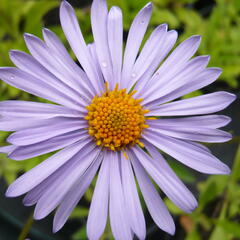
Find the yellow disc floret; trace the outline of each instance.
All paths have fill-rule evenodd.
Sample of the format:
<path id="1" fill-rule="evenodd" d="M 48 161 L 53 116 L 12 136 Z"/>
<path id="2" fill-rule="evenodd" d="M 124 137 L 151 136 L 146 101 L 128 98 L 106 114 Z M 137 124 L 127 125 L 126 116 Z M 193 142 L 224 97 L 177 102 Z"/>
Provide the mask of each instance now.
<path id="1" fill-rule="evenodd" d="M 106 86 L 106 91 L 100 96 L 95 96 L 89 106 L 87 106 L 88 113 L 85 118 L 88 122 L 89 125 L 88 130 L 89 134 L 93 137 L 97 145 L 105 147 L 115 151 L 123 149 L 128 146 L 138 144 L 143 147 L 143 145 L 140 141 L 141 135 L 143 129 L 149 127 L 145 123 L 145 119 L 144 114 L 150 111 L 145 109 L 140 105 L 142 99 L 134 99 L 133 96 L 135 92 L 127 93 L 125 89 L 118 90 L 118 84 L 112 92 Z"/>

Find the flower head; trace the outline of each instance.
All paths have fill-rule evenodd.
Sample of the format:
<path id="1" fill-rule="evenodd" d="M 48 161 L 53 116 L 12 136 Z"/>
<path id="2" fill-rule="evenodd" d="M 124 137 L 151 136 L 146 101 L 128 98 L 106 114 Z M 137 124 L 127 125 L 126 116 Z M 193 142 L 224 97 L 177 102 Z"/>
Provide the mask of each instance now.
<path id="1" fill-rule="evenodd" d="M 88 115 L 84 118 L 88 121 L 88 131 L 90 135 L 94 137 L 97 145 L 102 146 L 114 151 L 122 150 L 126 148 L 130 147 L 130 145 L 141 144 L 139 140 L 141 136 L 143 129 L 149 127 L 145 123 L 145 119 L 144 114 L 149 112 L 148 110 L 144 110 L 140 104 L 143 99 L 135 99 L 131 96 L 135 93 L 133 92 L 127 94 L 126 89 L 118 90 L 118 83 L 113 91 L 109 91 L 107 88 L 105 93 L 100 97 L 97 96 L 93 99 L 91 104 L 87 107 L 88 111 Z"/>
<path id="2" fill-rule="evenodd" d="M 54 219 L 53 232 L 58 231 L 64 224 L 72 211 L 87 190 L 98 170 L 98 176 L 90 208 L 87 224 L 87 233 L 90 240 L 99 239 L 104 231 L 109 215 L 112 232 L 115 238 L 125 240 L 134 238 L 132 232 L 140 239 L 145 239 L 146 233 L 145 221 L 139 198 L 135 180 L 136 178 L 150 214 L 157 225 L 166 232 L 174 234 L 175 228 L 173 220 L 149 177 L 154 180 L 164 193 L 179 207 L 189 213 L 198 206 L 196 199 L 178 178 L 168 165 L 159 150 L 171 156 L 182 163 L 200 172 L 211 174 L 229 174 L 229 168 L 215 157 L 201 142 L 225 142 L 232 138 L 230 134 L 218 129 L 228 124 L 231 119 L 225 116 L 212 114 L 227 107 L 236 97 L 232 94 L 222 91 L 182 100 L 175 99 L 214 82 L 222 72 L 217 68 L 206 68 L 210 57 L 206 56 L 193 57 L 200 43 L 200 36 L 193 36 L 183 42 L 170 54 L 177 39 L 177 32 L 173 30 L 168 31 L 166 23 L 158 26 L 152 33 L 140 52 L 139 50 L 151 16 L 152 4 L 147 4 L 136 16 L 131 26 L 123 55 L 123 38 L 122 11 L 117 7 L 112 7 L 109 12 L 105 0 L 94 0 L 91 9 L 91 19 L 94 42 L 86 46 L 73 9 L 68 2 L 63 1 L 60 8 L 60 18 L 63 31 L 81 67 L 74 62 L 57 36 L 48 29 L 43 29 L 44 41 L 30 34 L 25 34 L 25 41 L 31 55 L 18 51 L 10 51 L 10 57 L 16 67 L 0 67 L 0 78 L 7 83 L 29 93 L 48 100 L 53 103 L 41 103 L 26 101 L 5 101 L 0 103 L 1 120 L 0 125 L 1 130 L 13 132 L 7 140 L 11 145 L 0 148 L 1 152 L 7 153 L 11 159 L 22 160 L 60 150 L 31 170 L 24 174 L 11 184 L 6 193 L 7 197 L 15 197 L 26 193 L 23 202 L 28 206 L 36 204 L 34 215 L 35 219 L 41 219 L 57 208 Z"/>

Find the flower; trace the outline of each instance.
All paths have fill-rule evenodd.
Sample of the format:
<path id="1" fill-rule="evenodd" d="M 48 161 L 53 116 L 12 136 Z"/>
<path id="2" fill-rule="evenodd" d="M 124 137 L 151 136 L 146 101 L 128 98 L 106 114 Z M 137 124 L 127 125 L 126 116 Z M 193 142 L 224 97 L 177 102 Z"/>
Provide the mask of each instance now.
<path id="1" fill-rule="evenodd" d="M 123 31 L 121 10 L 117 7 L 112 7 L 109 12 L 105 0 L 94 0 L 91 9 L 91 19 L 94 43 L 86 45 L 73 10 L 70 4 L 63 0 L 60 9 L 60 18 L 63 31 L 82 68 L 73 61 L 56 35 L 48 29 L 43 30 L 44 41 L 30 34 L 25 34 L 25 41 L 31 55 L 18 51 L 10 51 L 10 57 L 16 67 L 0 67 L 0 78 L 5 82 L 24 91 L 55 103 L 41 103 L 26 101 L 4 101 L 0 103 L 1 122 L 0 127 L 2 131 L 15 131 L 6 139 L 11 145 L 1 148 L 0 151 L 8 154 L 11 159 L 23 160 L 58 150 L 59 151 L 20 177 L 9 186 L 5 196 L 15 197 L 26 194 L 22 202 L 27 206 L 36 204 L 34 218 L 41 219 L 57 208 L 54 219 L 53 231 L 57 232 L 64 224 L 72 211 L 86 191 L 99 169 L 98 176 L 87 220 L 87 233 L 90 240 L 99 239 L 103 232 L 109 215 L 112 232 L 115 238 L 125 240 L 133 238 L 133 233 L 140 239 L 145 239 L 146 233 L 145 221 L 136 186 L 135 176 L 150 214 L 158 227 L 173 235 L 175 228 L 173 220 L 154 186 L 150 177 L 154 180 L 161 189 L 178 207 L 187 212 L 193 211 L 197 206 L 197 202 L 192 194 L 177 177 L 159 151 L 164 152 L 184 164 L 200 172 L 211 174 L 229 174 L 229 168 L 221 162 L 203 145 L 197 142 L 225 142 L 232 138 L 230 134 L 218 129 L 229 123 L 230 117 L 212 114 L 227 107 L 236 97 L 232 94 L 222 91 L 182 100 L 175 100 L 186 94 L 203 87 L 215 81 L 221 73 L 220 68 L 207 68 L 210 56 L 200 56 L 192 58 L 196 52 L 200 43 L 200 36 L 193 36 L 186 40 L 170 53 L 177 39 L 177 32 L 173 30 L 168 31 L 166 23 L 155 28 L 139 54 L 139 49 L 148 25 L 152 10 L 152 3 L 147 4 L 136 16 L 131 26 L 123 56 Z"/>

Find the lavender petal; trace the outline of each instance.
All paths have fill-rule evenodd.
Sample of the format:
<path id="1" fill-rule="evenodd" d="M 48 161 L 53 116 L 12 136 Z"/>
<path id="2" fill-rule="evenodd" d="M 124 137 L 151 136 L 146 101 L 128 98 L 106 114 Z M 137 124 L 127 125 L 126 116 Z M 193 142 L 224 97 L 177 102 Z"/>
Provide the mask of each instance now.
<path id="1" fill-rule="evenodd" d="M 137 15 L 133 21 L 129 31 L 125 50 L 124 57 L 122 75 L 121 88 L 126 88 L 129 80 L 130 80 L 132 74 L 133 74 L 132 70 L 137 56 L 139 51 L 140 46 L 142 42 L 144 35 L 147 29 L 148 24 L 152 13 L 152 4 L 148 3 Z"/>
<path id="2" fill-rule="evenodd" d="M 98 157 L 95 162 L 93 162 L 82 176 L 78 179 L 74 185 L 66 195 L 62 201 L 62 202 L 58 208 L 54 217 L 53 228 L 53 232 L 55 233 L 61 229 L 67 220 L 71 213 L 78 203 L 84 194 L 91 183 L 93 179 L 102 160 L 102 157 Z M 96 222 L 99 224 L 102 220 L 101 218 L 101 221 Z"/>
<path id="3" fill-rule="evenodd" d="M 146 235 L 146 225 L 144 216 L 139 198 L 137 190 L 133 172 L 132 167 L 130 161 L 124 157 L 122 153 L 121 155 L 122 183 L 125 201 L 125 203 L 130 224 L 132 229 L 139 239 L 145 239 Z"/>
<path id="4" fill-rule="evenodd" d="M 8 101 L 4 101 L 0 102 L 0 115 L 4 116 L 15 117 L 32 118 L 41 119 L 57 117 L 61 116 L 66 117 L 82 117 L 87 114 L 86 113 L 82 113 L 78 111 L 67 108 L 62 106 L 51 104 L 37 102 L 9 100 Z"/>
<path id="5" fill-rule="evenodd" d="M 168 103 L 158 106 L 153 107 L 150 112 L 145 115 L 149 116 L 176 116 L 193 115 L 208 114 L 217 112 L 224 109 L 225 108 L 233 102 L 236 98 L 236 96 L 227 92 L 222 91 L 216 92 L 199 96 L 187 99 L 176 101 L 169 103 Z"/>
<path id="6" fill-rule="evenodd" d="M 82 35 L 82 33 L 77 20 L 74 10 L 70 4 L 65 1 L 62 1 L 60 8 L 60 20 L 62 28 L 68 41 L 78 60 L 85 71 L 92 84 L 95 88 L 95 93 L 101 94 L 100 93 L 102 89 L 103 91 L 103 84 L 100 80 L 96 69 L 94 65 L 86 44 Z"/>
<path id="7" fill-rule="evenodd" d="M 103 233 L 107 222 L 108 213 L 109 201 L 109 191 L 110 169 L 110 162 L 113 159 L 109 159 L 109 155 L 105 154 L 100 170 L 95 188 L 89 211 L 87 223 L 87 232 L 88 238 L 92 240 L 99 239 Z"/>
<path id="8" fill-rule="evenodd" d="M 75 131 L 63 134 L 49 139 L 41 142 L 29 145 L 15 147 L 14 151 L 13 151 L 9 154 L 9 158 L 16 160 L 23 160 L 31 158 L 48 153 L 55 151 L 68 146 L 80 140 L 88 137 L 89 136 L 86 130 L 81 131 L 77 130 L 78 131 Z"/>
<path id="9" fill-rule="evenodd" d="M 96 47 L 96 51 L 102 72 L 103 75 L 106 81 L 109 81 L 111 87 L 111 82 L 113 78 L 113 73 L 112 71 L 113 67 L 112 65 L 110 53 L 108 39 L 108 10 L 106 2 L 106 0 L 94 0 L 91 7 L 91 23 L 94 40 L 94 42 Z M 119 47 L 121 46 L 117 46 L 117 48 Z"/>
<path id="10" fill-rule="evenodd" d="M 188 143 L 188 142 L 177 139 L 163 135 L 159 133 L 155 133 L 149 130 L 144 133 L 143 137 L 152 144 L 168 154 L 184 164 L 200 172 L 211 174 L 229 174 L 230 170 L 227 165 L 218 160 L 215 156 L 206 151 L 200 151 L 199 147 L 193 145 Z"/>
<path id="11" fill-rule="evenodd" d="M 16 197 L 21 195 L 29 191 L 35 187 L 58 169 L 70 159 L 78 152 L 89 142 L 91 141 L 90 139 L 86 139 L 69 146 L 50 157 L 32 169 L 21 176 L 10 185 L 6 193 L 7 198 L 8 197 Z"/>
<path id="12" fill-rule="evenodd" d="M 45 217 L 59 205 L 68 192 L 74 185 L 79 178 L 88 168 L 96 158 L 98 156 L 100 149 L 96 147 L 94 143 L 91 143 L 86 146 L 79 152 L 68 162 L 69 166 L 67 171 L 65 170 L 62 174 L 61 178 L 59 178 L 46 190 L 38 201 L 34 213 L 34 219 L 41 219 Z"/>
<path id="13" fill-rule="evenodd" d="M 121 181 L 119 162 L 119 157 L 118 153 L 112 151 L 109 153 L 110 169 L 110 204 L 109 208 L 110 216 L 110 223 L 113 235 L 115 239 L 124 240 L 132 240 L 132 236 L 129 221 L 127 217 L 126 219 L 127 214 L 127 210 L 125 206 L 123 188 Z"/>
<path id="14" fill-rule="evenodd" d="M 131 161 L 133 165 L 136 176 L 142 193 L 149 212 L 152 218 L 157 225 L 158 227 L 172 235 L 175 233 L 175 227 L 174 222 L 165 205 L 154 186 L 149 177 L 137 158 L 136 159 L 135 155 L 130 155 L 131 157 Z"/>
<path id="15" fill-rule="evenodd" d="M 73 118 L 64 118 L 58 117 L 60 118 L 54 118 L 50 119 L 42 120 L 41 124 L 38 125 L 34 127 L 28 129 L 20 130 L 12 134 L 8 137 L 7 141 L 15 145 L 22 146 L 33 144 L 49 139 L 56 136 L 76 130 L 79 130 L 87 127 L 87 125 L 86 120 Z"/>
<path id="16" fill-rule="evenodd" d="M 179 179 L 161 156 L 159 153 L 158 159 L 154 159 L 152 158 L 146 153 L 138 147 L 134 147 L 133 150 L 134 153 L 140 162 L 146 170 L 167 196 L 180 208 L 186 212 L 190 212 L 194 210 L 197 206 L 197 202 L 193 195 Z M 161 163 L 159 163 L 155 160 L 157 160 Z"/>
<path id="17" fill-rule="evenodd" d="M 108 31 L 108 40 L 111 59 L 112 64 L 113 76 L 111 80 L 110 82 L 109 80 L 110 88 L 113 89 L 117 83 L 120 84 L 121 77 L 122 63 L 123 42 L 123 26 L 122 13 L 120 8 L 116 7 L 112 7 L 109 13 L 108 18 L 108 27 L 107 25 Z"/>
<path id="18" fill-rule="evenodd" d="M 11 67 L 8 67 L 4 68 L 0 68 L 0 79 L 1 79 L 8 84 L 12 86 L 22 90 L 29 93 L 54 102 L 68 107 L 72 109 L 74 109 L 78 111 L 84 111 L 84 107 L 81 107 L 81 105 L 71 98 L 57 89 L 53 87 L 48 83 L 44 82 L 40 79 L 26 72 L 16 68 Z"/>

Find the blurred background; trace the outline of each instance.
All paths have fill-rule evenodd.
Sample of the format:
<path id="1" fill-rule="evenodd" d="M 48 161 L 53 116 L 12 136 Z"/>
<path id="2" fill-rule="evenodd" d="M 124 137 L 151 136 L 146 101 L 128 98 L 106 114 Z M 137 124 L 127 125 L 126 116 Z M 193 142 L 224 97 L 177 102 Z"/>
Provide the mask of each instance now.
<path id="1" fill-rule="evenodd" d="M 168 23 L 170 29 L 176 29 L 180 35 L 178 43 L 192 35 L 202 34 L 202 42 L 197 55 L 211 55 L 210 65 L 223 68 L 223 74 L 215 83 L 199 91 L 190 94 L 184 97 L 186 98 L 218 90 L 225 90 L 237 94 L 238 98 L 224 113 L 234 119 L 226 129 L 233 134 L 233 139 L 229 143 L 208 145 L 215 155 L 232 168 L 232 174 L 228 176 L 209 176 L 200 174 L 181 165 L 171 158 L 167 157 L 170 164 L 177 174 L 193 192 L 199 201 L 199 207 L 191 214 L 184 213 L 163 196 L 164 200 L 174 218 L 176 225 L 176 234 L 171 236 L 163 232 L 156 227 L 143 204 L 147 225 L 147 239 L 154 239 L 171 240 L 175 239 L 198 240 L 204 239 L 215 240 L 235 240 L 240 239 L 240 156 L 240 110 L 240 4 L 240 0 L 151 0 L 154 4 L 153 14 L 146 38 L 151 32 L 153 28 L 162 23 Z M 32 221 L 33 208 L 22 207 L 21 198 L 13 199 L 8 199 L 4 196 L 7 186 L 19 176 L 45 159 L 47 155 L 19 162 L 8 159 L 5 154 L 0 154 L 0 240 L 22 240 L 27 237 L 33 240 L 87 240 L 85 227 L 89 205 L 94 187 L 93 184 L 72 214 L 64 228 L 58 234 L 52 234 L 52 215 L 41 221 Z M 0 0 L 0 66 L 12 66 L 7 52 L 12 49 L 27 50 L 22 36 L 25 31 L 41 37 L 42 27 L 50 28 L 59 36 L 68 48 L 73 58 L 75 58 L 68 46 L 65 39 L 59 23 L 59 0 Z M 124 33 L 125 39 L 131 22 L 138 11 L 149 1 L 147 0 L 108 0 L 109 6 L 116 5 L 120 6 L 124 13 Z M 69 0 L 76 10 L 85 40 L 90 43 L 92 39 L 90 21 L 90 0 Z M 0 82 L 0 100 L 15 99 L 38 101 L 44 101 Z M 5 140 L 9 133 L 0 132 L 0 146 L 6 145 Z M 110 230 L 108 226 L 101 240 L 112 239 Z"/>

